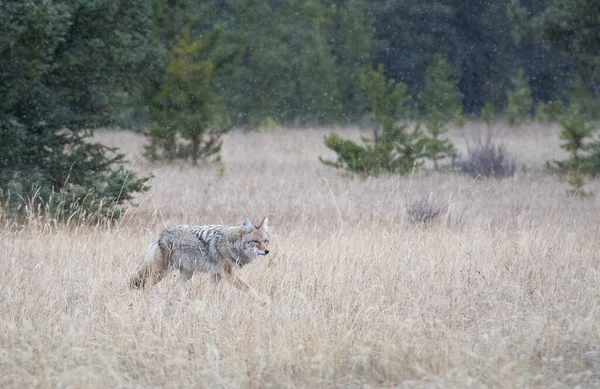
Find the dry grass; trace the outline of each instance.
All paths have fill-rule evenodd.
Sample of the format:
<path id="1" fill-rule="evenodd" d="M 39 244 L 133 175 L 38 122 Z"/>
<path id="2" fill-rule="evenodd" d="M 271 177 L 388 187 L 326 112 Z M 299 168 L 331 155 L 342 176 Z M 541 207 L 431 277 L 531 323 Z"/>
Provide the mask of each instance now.
<path id="1" fill-rule="evenodd" d="M 130 209 L 119 225 L 110 227 L 59 226 L 38 219 L 19 229 L 6 222 L 0 229 L 0 366 L 0 388 L 238 387 L 263 388 L 271 387 L 528 388 L 600 387 L 600 247 L 597 199 L 569 199 L 565 194 L 566 185 L 543 173 L 543 160 L 559 156 L 557 127 L 513 130 L 498 127 L 497 136 L 526 168 L 507 180 L 474 180 L 464 175 L 436 174 L 408 178 L 346 179 L 318 163 L 317 156 L 330 156 L 322 144 L 324 129 L 227 135 L 224 145 L 225 174 L 183 166 L 149 167 L 137 155 L 143 139 L 128 133 L 103 133 L 100 140 L 123 148 L 139 171 L 156 173 L 151 192 L 138 198 L 139 208 Z M 273 302 L 265 311 L 224 282 L 213 296 L 206 276 L 193 277 L 183 297 L 174 294 L 174 277 L 146 292 L 128 290 L 127 283 L 150 240 L 165 226 L 180 223 L 239 223 L 245 214 L 255 220 L 267 213 L 270 218 L 272 255 L 240 271 L 240 275 Z M 406 205 L 429 194 L 445 214 L 426 226 L 415 226 L 407 220 Z M 473 132 L 475 127 L 452 131 L 464 151 L 463 132 Z M 595 180 L 589 188 L 598 192 L 600 187 Z"/>

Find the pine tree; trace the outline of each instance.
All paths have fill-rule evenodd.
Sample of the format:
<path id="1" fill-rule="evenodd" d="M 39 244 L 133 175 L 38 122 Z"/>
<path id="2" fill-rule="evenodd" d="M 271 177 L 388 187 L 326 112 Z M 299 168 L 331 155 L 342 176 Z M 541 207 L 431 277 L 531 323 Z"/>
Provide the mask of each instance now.
<path id="1" fill-rule="evenodd" d="M 147 1 L 116 2 L 99 0 L 92 2 L 66 2 L 8 1 L 0 9 L 0 59 L 0 92 L 3 96 L 0 103 L 0 201 L 15 214 L 24 210 L 25 206 L 44 207 L 57 217 L 77 217 L 85 219 L 119 216 L 121 205 L 132 199 L 135 192 L 146 190 L 145 179 L 139 179 L 125 167 L 124 157 L 115 150 L 90 141 L 93 129 L 111 124 L 122 107 L 115 103 L 117 94 L 140 91 L 141 80 L 153 74 L 161 54 L 152 40 L 147 39 L 153 28 Z"/>
<path id="2" fill-rule="evenodd" d="M 456 86 L 454 75 L 454 70 L 442 54 L 435 54 L 431 63 L 427 68 L 425 75 L 425 83 L 419 99 L 421 116 L 426 119 L 435 116 L 439 120 L 446 122 L 450 122 L 455 121 L 459 123 L 464 122 L 461 99 L 461 95 Z"/>
<path id="3" fill-rule="evenodd" d="M 372 138 L 362 137 L 364 145 L 360 145 L 350 140 L 345 140 L 334 134 L 325 137 L 325 145 L 337 153 L 338 157 L 337 161 L 319 159 L 326 165 L 344 169 L 351 173 L 356 173 L 362 175 L 377 175 L 383 173 L 406 174 L 423 165 L 422 154 L 424 140 L 419 124 L 411 131 L 407 131 L 407 125 L 396 125 L 397 120 L 404 119 L 408 116 L 408 109 L 407 105 L 409 98 L 406 93 L 406 84 L 385 78 L 382 65 L 376 70 L 368 70 L 362 74 L 361 83 L 370 112 L 371 121 L 374 125 Z"/>
<path id="4" fill-rule="evenodd" d="M 374 20 L 373 13 L 365 0 L 328 0 L 322 2 L 325 12 L 325 26 L 323 33 L 329 46 L 334 63 L 334 72 L 336 76 L 336 83 L 339 90 L 340 105 L 343 112 L 344 121 L 355 122 L 366 112 L 366 102 L 358 81 L 364 68 L 371 65 L 374 29 L 373 24 Z"/>
<path id="5" fill-rule="evenodd" d="M 586 86 L 597 86 L 600 82 L 600 40 L 597 33 L 600 26 L 600 2 L 593 0 L 549 0 L 542 3 L 544 7 L 540 12 L 532 12 L 527 8 L 523 7 L 522 2 L 518 0 L 512 0 L 510 11 L 511 16 L 515 25 L 515 34 L 519 41 L 530 41 L 547 46 L 554 52 L 562 55 L 575 63 L 577 72 L 583 79 Z M 556 56 L 553 60 L 557 60 Z"/>
<path id="6" fill-rule="evenodd" d="M 521 67 L 516 74 L 511 79 L 513 86 L 513 90 L 508 92 L 508 106 L 505 113 L 507 123 L 512 126 L 520 125 L 531 119 L 532 107 L 533 106 L 531 89 L 529 86 L 529 81 Z"/>
<path id="7" fill-rule="evenodd" d="M 191 160 L 192 164 L 214 160 L 218 160 L 221 147 L 220 135 L 228 130 L 230 126 L 215 100 L 212 82 L 215 65 L 210 56 L 219 39 L 218 35 L 214 35 L 204 46 L 200 40 L 191 38 L 190 27 L 184 27 L 180 35 L 172 41 L 167 68 L 160 87 L 153 99 L 150 115 L 153 122 L 150 127 L 151 142 L 146 148 L 147 155 L 153 160 L 161 158 L 168 160 L 178 159 Z"/>
<path id="8" fill-rule="evenodd" d="M 576 75 L 573 80 L 573 85 L 568 96 L 569 103 L 576 108 L 580 115 L 582 115 L 588 120 L 600 120 L 600 100 L 593 95 L 589 87 L 585 85 L 583 79 L 580 75 Z"/>
<path id="9" fill-rule="evenodd" d="M 265 0 L 253 0 L 249 1 L 231 0 L 222 7 L 217 19 L 227 21 L 228 26 L 225 36 L 225 42 L 236 46 L 240 53 L 229 67 L 226 75 L 215 77 L 219 92 L 228 104 L 235 124 L 255 126 L 270 122 L 293 124 L 334 122 L 341 119 L 343 112 L 335 60 L 328 39 L 329 15 L 321 2 L 314 0 L 269 1 Z"/>
<path id="10" fill-rule="evenodd" d="M 486 102 L 482 108 L 479 115 L 481 119 L 482 120 L 486 123 L 488 130 L 490 129 L 492 125 L 496 122 L 497 118 L 497 116 L 495 108 L 493 104 L 489 102 Z"/>
<path id="11" fill-rule="evenodd" d="M 576 104 L 571 104 L 568 113 L 564 114 L 559 120 L 562 128 L 560 138 L 565 141 L 560 147 L 569 153 L 569 158 L 566 160 L 556 160 L 547 163 L 548 167 L 558 170 L 569 175 L 568 183 L 572 187 L 566 191 L 570 196 L 589 197 L 593 193 L 584 189 L 586 182 L 586 175 L 590 175 L 594 176 L 600 173 L 600 140 L 593 140 L 593 133 L 597 128 L 586 120 L 585 116 L 581 114 L 580 107 Z"/>
<path id="12" fill-rule="evenodd" d="M 419 99 L 421 115 L 421 119 L 425 122 L 426 131 L 423 136 L 423 153 L 425 157 L 433 161 L 435 170 L 439 170 L 439 160 L 450 159 L 453 163 L 458 153 L 450 141 L 441 137 L 448 133 L 447 123 L 453 121 L 460 123 L 464 122 L 462 111 L 461 96 L 457 89 L 453 79 L 454 71 L 442 55 L 436 54 L 426 71 L 424 87 Z"/>

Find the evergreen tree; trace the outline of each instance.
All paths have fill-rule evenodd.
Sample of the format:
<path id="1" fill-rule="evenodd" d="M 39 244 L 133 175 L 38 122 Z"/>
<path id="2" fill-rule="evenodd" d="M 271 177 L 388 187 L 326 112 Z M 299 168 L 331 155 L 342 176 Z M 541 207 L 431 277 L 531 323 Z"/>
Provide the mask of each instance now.
<path id="1" fill-rule="evenodd" d="M 514 35 L 525 53 L 537 52 L 538 55 L 523 62 L 531 67 L 528 71 L 533 80 L 531 84 L 535 97 L 539 97 L 551 105 L 561 100 L 568 100 L 574 96 L 569 95 L 576 77 L 581 77 L 584 88 L 596 98 L 600 81 L 600 40 L 597 32 L 600 27 L 600 3 L 594 0 L 544 0 L 539 2 L 512 0 L 509 11 L 514 27 Z"/>
<path id="2" fill-rule="evenodd" d="M 454 78 L 454 70 L 441 54 L 435 54 L 431 63 L 427 68 L 425 76 L 425 84 L 419 99 L 420 116 L 426 119 L 434 117 L 438 120 L 446 122 L 455 121 L 460 122 L 464 122 L 460 92 L 457 90 Z"/>
<path id="3" fill-rule="evenodd" d="M 434 162 L 434 170 L 439 170 L 439 160 L 450 159 L 454 162 L 457 152 L 450 140 L 441 138 L 448 132 L 447 123 L 453 121 L 463 124 L 461 97 L 455 85 L 453 78 L 454 71 L 442 55 L 436 54 L 426 71 L 424 88 L 420 96 L 420 116 L 425 122 L 426 132 L 423 136 L 423 155 Z"/>
<path id="4" fill-rule="evenodd" d="M 491 127 L 497 120 L 496 112 L 493 104 L 488 102 L 482 107 L 479 117 L 486 123 L 489 131 Z"/>
<path id="5" fill-rule="evenodd" d="M 569 107 L 569 111 L 560 118 L 561 129 L 560 139 L 565 142 L 560 147 L 569 153 L 569 159 L 561 161 L 556 160 L 551 164 L 563 172 L 575 172 L 583 174 L 595 175 L 600 174 L 600 141 L 593 137 L 596 127 L 585 119 L 585 116 L 581 114 L 578 106 L 574 104 Z"/>
<path id="6" fill-rule="evenodd" d="M 152 121 L 150 128 L 151 143 L 146 148 L 147 155 L 153 160 L 163 157 L 168 160 L 178 159 L 190 160 L 195 165 L 199 162 L 206 162 L 212 159 L 218 160 L 221 147 L 220 135 L 230 128 L 227 117 L 221 110 L 213 92 L 212 78 L 215 70 L 215 64 L 210 57 L 219 39 L 215 34 L 204 46 L 200 40 L 193 40 L 189 27 L 184 27 L 180 35 L 171 44 L 168 64 L 160 88 L 153 99 L 150 114 Z"/>
<path id="7" fill-rule="evenodd" d="M 334 62 L 337 87 L 339 88 L 340 102 L 343 112 L 343 116 L 346 121 L 357 121 L 366 110 L 366 102 L 359 82 L 360 76 L 363 69 L 371 65 L 371 55 L 374 30 L 373 25 L 373 14 L 365 0 L 329 0 L 322 3 L 325 8 L 325 27 L 324 31 Z"/>
<path id="8" fill-rule="evenodd" d="M 578 113 L 588 120 L 600 120 L 600 100 L 594 96 L 589 87 L 585 85 L 583 79 L 580 75 L 576 75 L 573 80 L 573 84 L 567 97 L 570 104 L 577 109 Z"/>
<path id="9" fill-rule="evenodd" d="M 499 107 L 504 104 L 511 75 L 519 63 L 519 53 L 513 40 L 510 21 L 506 13 L 506 6 L 509 0 L 487 1 L 427 0 L 417 2 L 369 0 L 369 4 L 375 12 L 375 46 L 374 62 L 384 64 L 387 76 L 405 82 L 408 86 L 411 94 L 418 95 L 423 88 L 426 68 L 436 53 L 444 55 L 456 71 L 457 88 L 463 96 L 462 100 L 463 108 L 467 113 L 477 113 L 487 101 Z"/>
<path id="10" fill-rule="evenodd" d="M 559 119 L 562 128 L 560 137 L 564 142 L 560 147 L 569 153 L 569 158 L 566 160 L 555 160 L 551 162 L 547 162 L 548 167 L 558 169 L 561 173 L 565 173 L 569 175 L 568 183 L 571 185 L 567 192 L 570 196 L 589 197 L 593 193 L 584 189 L 586 182 L 586 175 L 590 175 L 594 176 L 600 174 L 600 140 L 594 139 L 593 134 L 596 129 L 594 125 L 586 121 L 585 116 L 581 114 L 580 107 L 576 104 L 571 104 L 569 111 Z"/>
<path id="11" fill-rule="evenodd" d="M 549 0 L 545 2 L 545 6 L 541 12 L 531 12 L 518 0 L 513 0 L 511 6 L 511 14 L 516 26 L 516 35 L 520 41 L 532 41 L 548 46 L 553 50 L 575 60 L 579 73 L 588 85 L 600 83 L 600 40 L 598 32 L 600 25 L 600 3 L 595 0 Z"/>
<path id="12" fill-rule="evenodd" d="M 385 173 L 406 174 L 422 165 L 423 136 L 418 124 L 413 131 L 407 131 L 407 125 L 396 125 L 397 120 L 406 118 L 408 113 L 407 103 L 409 99 L 406 93 L 406 85 L 386 78 L 382 71 L 384 67 L 380 66 L 377 71 L 369 70 L 362 74 L 361 83 L 370 113 L 371 121 L 374 125 L 372 138 L 362 137 L 364 145 L 360 145 L 350 140 L 345 140 L 334 134 L 325 137 L 325 145 L 337 153 L 338 157 L 337 161 L 331 161 L 320 158 L 320 161 L 326 165 L 344 169 L 351 173 L 356 173 L 364 176 Z"/>
<path id="13" fill-rule="evenodd" d="M 420 2 L 374 1 L 369 1 L 375 13 L 375 49 L 374 62 L 383 64 L 386 71 L 386 76 L 406 83 L 409 91 L 412 95 L 417 95 L 423 86 L 425 69 L 435 53 L 440 53 L 450 58 L 456 58 L 451 54 L 458 50 L 458 34 L 457 27 L 453 22 L 455 11 L 449 1 L 428 0 Z"/>
<path id="14" fill-rule="evenodd" d="M 433 113 L 425 123 L 426 131 L 423 135 L 422 142 L 423 156 L 433 162 L 435 171 L 440 170 L 440 161 L 447 159 L 450 159 L 452 165 L 453 165 L 458 154 L 456 149 L 448 138 L 441 138 L 448 133 L 448 129 L 444 121 L 442 121 L 441 116 L 437 113 Z"/>
<path id="15" fill-rule="evenodd" d="M 145 1 L 116 2 L 99 0 L 92 2 L 70 1 L 57 2 L 5 1 L 0 10 L 0 92 L 3 96 L 0 107 L 0 200 L 14 212 L 22 210 L 24 205 L 46 206 L 59 217 L 76 215 L 83 218 L 119 215 L 119 205 L 132 199 L 133 193 L 145 190 L 144 181 L 125 168 L 123 156 L 113 149 L 91 142 L 89 138 L 94 128 L 110 125 L 121 107 L 115 103 L 115 95 L 139 90 L 140 80 L 154 71 L 160 52 L 148 37 L 152 30 L 149 6 Z"/>
<path id="16" fill-rule="evenodd" d="M 216 19 L 226 21 L 226 42 L 239 48 L 240 54 L 227 69 L 231 72 L 222 77 L 215 77 L 219 92 L 227 102 L 235 124 L 244 125 L 255 125 L 274 120 L 281 123 L 327 123 L 341 119 L 343 112 L 334 57 L 327 38 L 330 16 L 321 2 L 315 0 L 303 1 L 298 0 L 282 1 L 253 0 L 248 1 L 232 0 L 221 6 Z"/>
<path id="17" fill-rule="evenodd" d="M 508 92 L 508 106 L 505 115 L 508 124 L 512 126 L 521 124 L 531 119 L 532 107 L 532 94 L 528 80 L 522 68 L 521 67 L 512 79 L 513 90 Z"/>
<path id="18" fill-rule="evenodd" d="M 450 2 L 455 10 L 452 25 L 457 28 L 458 42 L 456 50 L 446 55 L 449 61 L 457 71 L 455 75 L 458 89 L 462 95 L 463 108 L 466 113 L 478 113 L 487 101 L 491 103 L 498 109 L 506 104 L 506 92 L 510 87 L 510 78 L 521 63 L 529 61 L 529 52 L 519 52 L 512 35 L 512 26 L 505 9 L 511 0 L 498 0 L 492 1 L 472 0 L 466 1 L 454 0 Z"/>

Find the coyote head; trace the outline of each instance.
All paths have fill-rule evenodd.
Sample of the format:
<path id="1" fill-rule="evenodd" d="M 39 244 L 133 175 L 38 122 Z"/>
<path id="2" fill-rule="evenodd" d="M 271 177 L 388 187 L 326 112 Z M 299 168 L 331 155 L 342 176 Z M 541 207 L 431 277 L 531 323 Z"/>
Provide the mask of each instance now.
<path id="1" fill-rule="evenodd" d="M 241 230 L 243 250 L 245 256 L 251 259 L 255 259 L 261 255 L 265 255 L 269 253 L 268 247 L 269 243 L 268 218 L 266 217 L 257 225 L 253 225 L 248 218 L 244 218 Z"/>

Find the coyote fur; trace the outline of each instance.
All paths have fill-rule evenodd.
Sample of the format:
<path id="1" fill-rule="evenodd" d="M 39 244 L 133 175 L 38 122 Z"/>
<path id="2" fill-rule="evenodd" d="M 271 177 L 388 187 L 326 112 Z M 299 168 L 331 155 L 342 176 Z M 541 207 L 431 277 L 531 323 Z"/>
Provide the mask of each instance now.
<path id="1" fill-rule="evenodd" d="M 171 269 L 176 268 L 180 270 L 180 275 L 178 281 L 178 289 L 197 272 L 209 273 L 217 284 L 223 277 L 235 287 L 250 293 L 260 301 L 265 302 L 253 288 L 240 278 L 234 274 L 234 268 L 240 268 L 261 256 L 268 254 L 269 239 L 268 224 L 268 219 L 266 216 L 259 224 L 254 225 L 245 217 L 241 226 L 207 225 L 203 226 L 195 225 L 180 225 L 167 228 L 160 233 L 148 247 L 145 260 L 137 272 L 130 280 L 130 287 L 135 288 L 140 288 L 157 283 L 167 275 Z"/>

